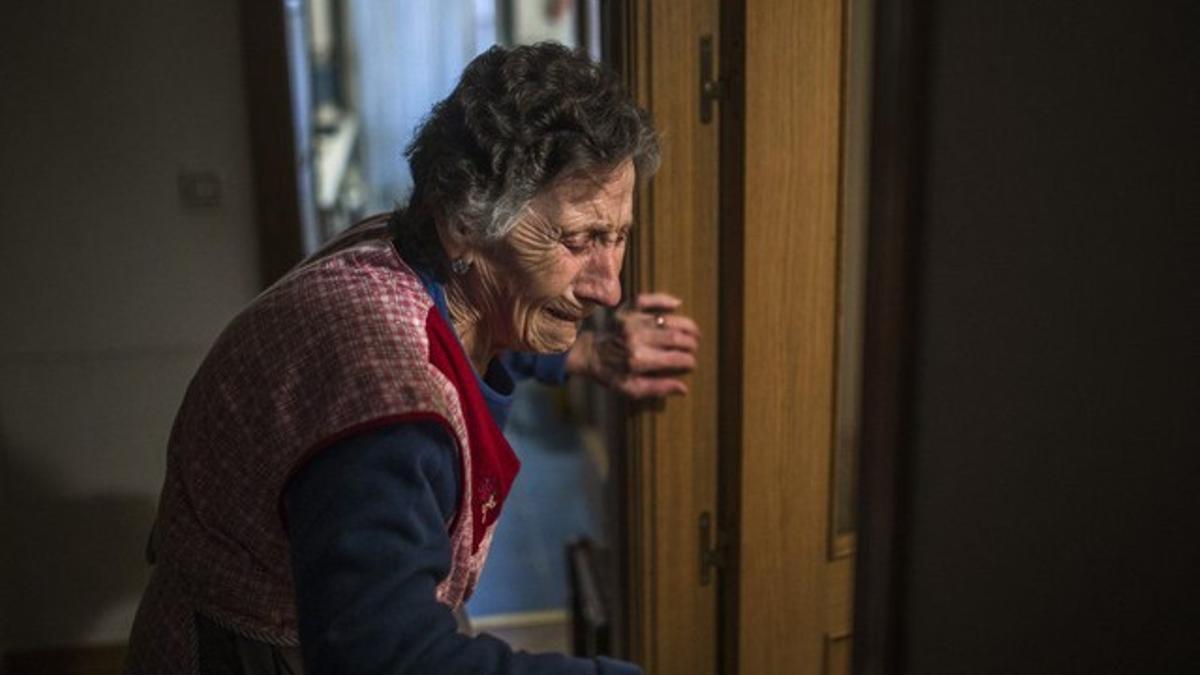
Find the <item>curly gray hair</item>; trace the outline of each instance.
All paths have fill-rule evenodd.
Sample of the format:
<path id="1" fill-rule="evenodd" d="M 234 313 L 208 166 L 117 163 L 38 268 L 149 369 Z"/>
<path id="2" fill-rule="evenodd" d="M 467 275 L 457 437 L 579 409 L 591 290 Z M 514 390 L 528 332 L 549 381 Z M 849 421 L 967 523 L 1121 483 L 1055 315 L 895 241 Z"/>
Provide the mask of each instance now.
<path id="1" fill-rule="evenodd" d="M 477 242 L 499 241 L 516 224 L 535 195 L 560 177 L 578 172 L 603 173 L 631 159 L 640 178 L 648 178 L 658 169 L 659 157 L 658 137 L 648 114 L 631 99 L 612 70 L 554 42 L 511 48 L 493 47 L 470 62 L 450 96 L 435 105 L 406 151 L 415 185 L 408 204 L 392 213 L 390 225 L 401 251 L 412 262 L 444 278 L 447 264 L 433 225 L 438 216 L 460 224 Z"/>

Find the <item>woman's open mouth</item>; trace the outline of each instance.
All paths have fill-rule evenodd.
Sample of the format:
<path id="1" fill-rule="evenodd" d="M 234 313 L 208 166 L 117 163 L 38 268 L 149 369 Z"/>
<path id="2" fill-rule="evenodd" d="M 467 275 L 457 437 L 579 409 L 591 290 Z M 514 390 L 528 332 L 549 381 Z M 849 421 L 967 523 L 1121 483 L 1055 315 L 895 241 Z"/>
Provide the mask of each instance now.
<path id="1" fill-rule="evenodd" d="M 566 322 L 576 324 L 583 320 L 583 316 L 577 314 L 569 313 L 560 309 L 552 307 L 546 307 L 545 312 L 554 318 Z"/>

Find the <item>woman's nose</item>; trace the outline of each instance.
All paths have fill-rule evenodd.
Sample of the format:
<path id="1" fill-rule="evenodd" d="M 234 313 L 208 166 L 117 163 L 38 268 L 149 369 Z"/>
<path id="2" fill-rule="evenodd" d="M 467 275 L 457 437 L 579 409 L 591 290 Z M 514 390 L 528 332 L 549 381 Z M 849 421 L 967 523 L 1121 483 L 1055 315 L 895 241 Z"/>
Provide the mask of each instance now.
<path id="1" fill-rule="evenodd" d="M 618 306 L 621 298 L 620 274 L 623 257 L 622 247 L 603 247 L 595 252 L 584 269 L 575 289 L 575 294 L 578 299 L 610 307 Z"/>

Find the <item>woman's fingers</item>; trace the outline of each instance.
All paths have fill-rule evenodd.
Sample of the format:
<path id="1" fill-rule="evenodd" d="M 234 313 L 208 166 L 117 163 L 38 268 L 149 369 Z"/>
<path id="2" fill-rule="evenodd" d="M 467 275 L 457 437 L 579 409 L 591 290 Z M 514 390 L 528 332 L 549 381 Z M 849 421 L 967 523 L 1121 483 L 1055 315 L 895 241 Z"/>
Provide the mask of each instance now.
<path id="1" fill-rule="evenodd" d="M 695 321 L 689 317 L 674 313 L 683 305 L 681 300 L 667 293 L 642 293 L 616 315 L 619 328 L 612 333 L 612 343 L 603 355 L 612 373 L 621 373 L 612 384 L 624 394 L 636 399 L 688 394 L 689 388 L 678 376 L 695 370 L 697 364 L 695 353 L 699 350 L 700 330 Z"/>
<path id="2" fill-rule="evenodd" d="M 633 304 L 634 308 L 643 312 L 671 312 L 682 305 L 682 301 L 674 296 L 667 293 L 641 293 L 636 296 Z"/>
<path id="3" fill-rule="evenodd" d="M 697 358 L 690 352 L 649 347 L 635 347 L 629 352 L 628 371 L 637 374 L 652 373 L 662 371 L 667 371 L 675 373 L 688 372 L 695 369 Z"/>
<path id="4" fill-rule="evenodd" d="M 672 295 L 664 293 L 643 293 L 636 297 L 633 306 L 633 311 L 653 323 L 661 315 L 668 326 L 694 334 L 698 337 L 700 333 L 698 325 L 688 316 L 673 314 L 682 305 L 682 301 Z M 655 325 L 659 328 L 665 327 Z"/>
<path id="5" fill-rule="evenodd" d="M 635 399 L 654 397 L 663 397 L 671 395 L 685 395 L 689 392 L 687 385 L 680 380 L 671 378 L 660 378 L 641 376 L 627 378 L 620 386 L 623 393 Z"/>
<path id="6" fill-rule="evenodd" d="M 634 320 L 641 324 L 652 324 L 661 316 L 668 325 L 700 336 L 699 326 L 690 318 L 684 315 L 673 313 L 683 304 L 679 299 L 665 293 L 644 293 L 639 295 L 631 302 L 617 311 L 617 317 L 625 321 Z"/>
<path id="7" fill-rule="evenodd" d="M 656 314 L 632 310 L 622 310 L 617 314 L 617 319 L 624 337 L 636 341 L 638 337 L 673 332 L 681 332 L 692 336 L 697 339 L 701 337 L 699 328 L 695 321 L 689 317 L 683 315 L 667 314 Z"/>
<path id="8" fill-rule="evenodd" d="M 663 328 L 643 331 L 640 335 L 641 339 L 636 341 L 649 346 L 666 349 L 694 352 L 699 349 L 699 341 L 696 335 L 683 329 L 667 326 Z"/>

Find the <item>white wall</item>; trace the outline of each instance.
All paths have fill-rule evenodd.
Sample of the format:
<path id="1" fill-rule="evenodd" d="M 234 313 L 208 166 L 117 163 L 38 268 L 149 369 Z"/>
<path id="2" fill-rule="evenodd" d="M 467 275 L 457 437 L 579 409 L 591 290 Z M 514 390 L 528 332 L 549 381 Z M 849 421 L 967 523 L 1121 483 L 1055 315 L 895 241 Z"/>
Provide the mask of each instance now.
<path id="1" fill-rule="evenodd" d="M 258 275 L 236 0 L 83 2 L 41 0 L 14 4 L 0 24 L 0 124 L 5 136 L 0 161 L 0 503 L 0 649 L 124 640 L 147 572 L 141 556 L 162 478 L 165 445 L 173 415 L 192 372 L 220 328 L 256 291 Z M 213 170 L 224 188 L 220 206 L 185 207 L 177 193 L 179 170 Z"/>

